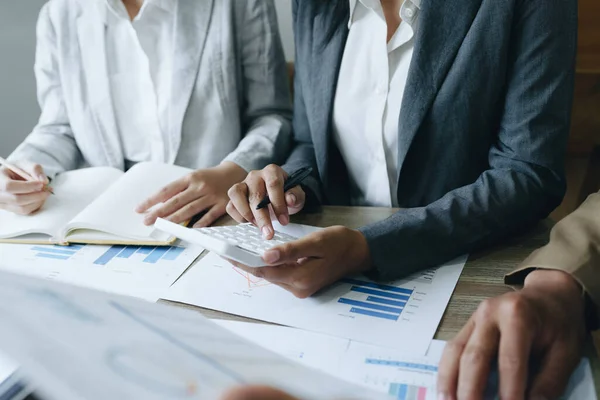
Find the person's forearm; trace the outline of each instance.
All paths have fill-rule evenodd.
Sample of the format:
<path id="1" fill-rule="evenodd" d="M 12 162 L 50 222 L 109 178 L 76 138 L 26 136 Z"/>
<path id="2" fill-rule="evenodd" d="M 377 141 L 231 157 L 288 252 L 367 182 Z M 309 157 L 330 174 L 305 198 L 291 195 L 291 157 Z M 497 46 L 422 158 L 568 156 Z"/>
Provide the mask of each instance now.
<path id="1" fill-rule="evenodd" d="M 553 195 L 560 183 L 552 180 L 543 180 L 541 175 L 536 178 L 544 181 L 543 189 L 529 175 L 499 169 L 486 171 L 475 183 L 452 191 L 441 199 L 425 207 L 401 210 L 386 220 L 360 229 L 369 243 L 375 269 L 373 272 L 374 278 L 386 280 L 401 278 L 425 268 L 429 268 L 439 265 L 463 254 L 472 252 L 498 241 L 511 233 L 529 226 L 543 218 L 560 202 L 559 195 Z M 536 174 L 532 167 L 531 174 Z"/>
<path id="2" fill-rule="evenodd" d="M 554 270 L 568 275 L 582 287 L 596 306 L 600 303 L 600 252 L 600 198 L 600 194 L 592 194 L 579 209 L 559 222 L 552 230 L 548 244 L 531 254 L 521 265 L 518 269 L 505 277 L 505 282 L 510 285 L 518 286 L 532 279 L 531 275 L 537 276 L 544 270 Z M 600 319 L 599 315 L 587 322 L 595 326 Z"/>

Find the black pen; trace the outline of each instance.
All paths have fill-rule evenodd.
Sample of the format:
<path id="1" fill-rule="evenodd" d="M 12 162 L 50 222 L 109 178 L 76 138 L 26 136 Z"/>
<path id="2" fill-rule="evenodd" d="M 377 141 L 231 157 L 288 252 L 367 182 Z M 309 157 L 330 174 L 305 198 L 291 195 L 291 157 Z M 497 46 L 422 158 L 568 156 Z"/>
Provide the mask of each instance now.
<path id="1" fill-rule="evenodd" d="M 300 169 L 289 176 L 284 185 L 284 193 L 299 185 L 312 173 L 313 169 L 310 167 L 306 167 Z M 263 209 L 267 207 L 271 202 L 267 195 L 257 206 L 257 210 Z"/>

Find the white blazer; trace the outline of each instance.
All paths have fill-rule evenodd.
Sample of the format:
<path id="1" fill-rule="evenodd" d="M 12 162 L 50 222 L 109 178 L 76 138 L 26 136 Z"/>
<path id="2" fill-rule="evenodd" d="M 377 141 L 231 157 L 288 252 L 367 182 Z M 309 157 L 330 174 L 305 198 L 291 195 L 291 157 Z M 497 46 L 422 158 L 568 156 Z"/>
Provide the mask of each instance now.
<path id="1" fill-rule="evenodd" d="M 287 155 L 291 140 L 291 104 L 286 66 L 278 30 L 273 0 L 178 0 L 175 33 L 172 103 L 168 122 L 169 130 L 166 153 L 168 162 L 196 169 L 214 166 L 225 160 L 233 161 L 247 170 L 260 169 L 270 163 L 281 163 Z M 105 51 L 105 20 L 93 0 L 50 0 L 42 9 L 38 23 L 35 71 L 38 88 L 38 98 L 42 113 L 38 124 L 22 145 L 9 157 L 13 161 L 25 159 L 40 163 L 51 177 L 63 171 L 89 166 L 109 166 L 125 170 L 123 150 L 112 104 Z"/>

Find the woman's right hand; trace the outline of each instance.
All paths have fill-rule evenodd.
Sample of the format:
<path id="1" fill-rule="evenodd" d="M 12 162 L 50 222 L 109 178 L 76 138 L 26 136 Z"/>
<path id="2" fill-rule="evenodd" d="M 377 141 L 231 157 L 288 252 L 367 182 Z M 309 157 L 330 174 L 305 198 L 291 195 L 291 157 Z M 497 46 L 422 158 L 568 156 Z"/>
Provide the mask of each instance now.
<path id="1" fill-rule="evenodd" d="M 0 209 L 21 215 L 29 215 L 39 210 L 44 204 L 50 194 L 45 188 L 49 181 L 40 165 L 28 162 L 20 162 L 15 164 L 37 180 L 34 181 L 26 181 L 16 174 L 5 167 L 0 167 Z"/>
<path id="2" fill-rule="evenodd" d="M 274 235 L 274 230 L 271 222 L 272 218 L 277 220 L 283 225 L 287 225 L 290 221 L 289 216 L 299 212 L 304 208 L 306 198 L 305 193 L 299 185 L 284 193 L 284 184 L 289 175 L 280 167 L 275 165 L 270 165 L 262 170 L 250 172 L 244 181 L 233 186 L 228 193 L 230 200 L 227 206 L 227 213 L 238 222 L 251 222 L 259 228 L 266 239 L 272 239 Z M 257 205 L 268 195 L 272 203 L 268 208 L 257 210 Z"/>

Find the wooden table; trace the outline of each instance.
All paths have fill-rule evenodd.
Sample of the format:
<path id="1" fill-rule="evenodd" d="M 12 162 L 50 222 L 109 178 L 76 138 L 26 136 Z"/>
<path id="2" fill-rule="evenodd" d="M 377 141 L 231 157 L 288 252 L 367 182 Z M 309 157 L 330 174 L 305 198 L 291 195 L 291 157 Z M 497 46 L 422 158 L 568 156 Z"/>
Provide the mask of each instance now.
<path id="1" fill-rule="evenodd" d="M 512 290 L 503 283 L 503 276 L 515 269 L 531 252 L 547 243 L 552 222 L 544 221 L 534 228 L 523 234 L 512 236 L 501 245 L 493 247 L 470 256 L 436 334 L 435 339 L 448 340 L 455 336 L 484 299 L 502 294 Z M 324 227 L 335 225 L 342 225 L 352 228 L 356 228 L 385 219 L 398 210 L 383 208 L 372 208 L 324 207 L 323 212 L 316 214 L 305 214 L 293 217 L 291 222 Z M 212 318 L 264 323 L 246 318 L 191 306 L 178 304 L 180 306 L 197 310 L 206 316 Z M 591 359 L 597 388 L 600 387 L 600 363 L 591 341 L 585 354 Z M 223 225 L 233 224 L 232 220 L 225 218 L 218 224 Z"/>

